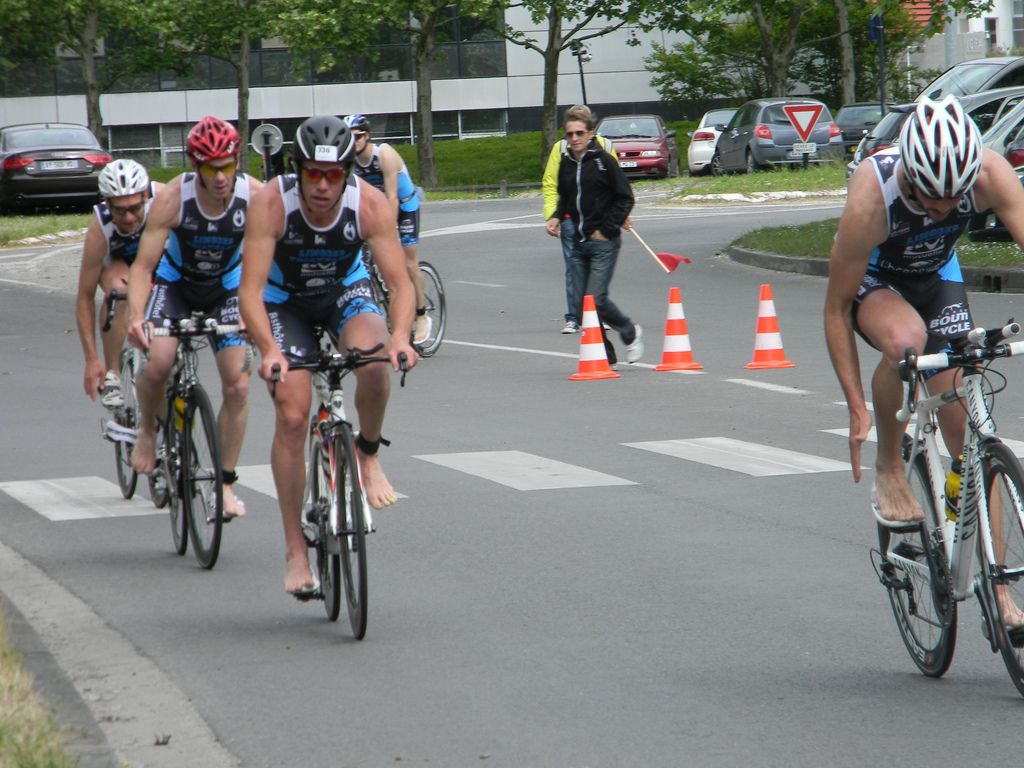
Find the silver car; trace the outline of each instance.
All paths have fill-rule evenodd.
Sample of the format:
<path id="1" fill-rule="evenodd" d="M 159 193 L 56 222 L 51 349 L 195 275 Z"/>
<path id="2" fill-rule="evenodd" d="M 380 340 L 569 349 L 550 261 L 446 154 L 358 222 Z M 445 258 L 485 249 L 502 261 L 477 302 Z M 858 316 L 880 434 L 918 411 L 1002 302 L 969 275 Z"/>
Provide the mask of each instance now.
<path id="1" fill-rule="evenodd" d="M 712 162 L 712 169 L 715 174 L 734 171 L 749 172 L 779 165 L 797 166 L 804 162 L 817 163 L 841 160 L 843 156 L 843 145 L 841 132 L 824 103 L 811 99 L 767 98 L 749 101 L 740 108 L 726 126 L 718 140 Z M 785 109 L 790 106 L 801 107 L 815 106 L 821 110 L 806 140 L 802 140 Z"/>
<path id="2" fill-rule="evenodd" d="M 688 167 L 691 175 L 696 175 L 710 172 L 712 159 L 718 138 L 721 132 L 716 126 L 726 124 L 736 112 L 736 108 L 726 108 L 711 110 L 703 115 L 694 131 L 689 134 L 691 140 L 687 152 Z"/>

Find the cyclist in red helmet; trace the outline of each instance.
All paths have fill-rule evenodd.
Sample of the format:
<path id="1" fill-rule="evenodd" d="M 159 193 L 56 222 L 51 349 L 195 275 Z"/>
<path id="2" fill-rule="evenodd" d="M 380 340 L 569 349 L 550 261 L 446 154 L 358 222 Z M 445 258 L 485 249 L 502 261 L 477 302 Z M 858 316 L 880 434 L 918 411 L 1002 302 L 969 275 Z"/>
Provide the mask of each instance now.
<path id="1" fill-rule="evenodd" d="M 220 324 L 239 323 L 237 290 L 241 269 L 241 248 L 249 199 L 263 184 L 238 170 L 240 137 L 233 125 L 211 115 L 197 122 L 186 138 L 186 147 L 193 169 L 170 180 L 154 203 L 129 276 L 130 341 L 151 353 L 149 362 L 136 383 L 142 421 L 132 456 L 133 467 L 140 473 L 151 473 L 156 467 L 155 445 L 156 417 L 163 400 L 163 387 L 175 359 L 177 340 L 171 337 L 148 338 L 147 325 L 163 325 L 170 319 L 188 316 L 194 309 L 218 315 Z M 244 506 L 231 490 L 246 424 L 249 374 L 246 368 L 246 343 L 237 334 L 218 337 L 215 352 L 222 383 L 223 403 L 218 419 L 223 466 L 225 521 L 244 514 Z M 155 281 L 150 298 L 150 275 L 155 268 Z"/>

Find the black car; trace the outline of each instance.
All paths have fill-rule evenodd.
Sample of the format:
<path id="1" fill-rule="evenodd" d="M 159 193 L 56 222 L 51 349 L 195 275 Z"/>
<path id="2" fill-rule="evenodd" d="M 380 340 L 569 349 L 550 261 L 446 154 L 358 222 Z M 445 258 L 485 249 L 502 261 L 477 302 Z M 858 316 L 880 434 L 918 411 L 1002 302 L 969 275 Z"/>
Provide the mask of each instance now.
<path id="1" fill-rule="evenodd" d="M 886 114 L 861 140 L 854 153 L 852 158 L 847 167 L 847 178 L 860 162 L 871 155 L 896 143 L 903 124 L 910 114 L 914 111 L 916 104 L 904 104 L 890 107 Z"/>
<path id="2" fill-rule="evenodd" d="M 0 209 L 61 205 L 88 205 L 98 201 L 98 174 L 112 159 L 89 129 L 83 125 L 55 122 L 5 126 L 0 129 Z"/>
<path id="3" fill-rule="evenodd" d="M 850 158 L 861 140 L 883 117 L 882 108 L 878 102 L 865 102 L 863 103 L 852 103 L 842 106 L 836 114 L 835 121 L 841 131 L 845 155 Z"/>

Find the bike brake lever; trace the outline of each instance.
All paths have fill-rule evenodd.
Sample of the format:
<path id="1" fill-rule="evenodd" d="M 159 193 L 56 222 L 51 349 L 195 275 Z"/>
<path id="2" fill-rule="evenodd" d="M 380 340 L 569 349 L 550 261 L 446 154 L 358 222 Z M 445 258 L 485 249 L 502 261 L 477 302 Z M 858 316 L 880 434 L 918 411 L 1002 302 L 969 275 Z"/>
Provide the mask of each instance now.
<path id="1" fill-rule="evenodd" d="M 275 363 L 272 367 L 270 380 L 271 386 L 271 392 L 270 392 L 272 399 L 276 399 L 276 385 L 279 380 L 280 382 L 280 375 L 281 369 L 279 364 Z"/>
<path id="2" fill-rule="evenodd" d="M 401 373 L 400 386 L 404 388 L 406 376 L 408 372 L 408 356 L 403 352 L 398 354 L 399 368 Z"/>

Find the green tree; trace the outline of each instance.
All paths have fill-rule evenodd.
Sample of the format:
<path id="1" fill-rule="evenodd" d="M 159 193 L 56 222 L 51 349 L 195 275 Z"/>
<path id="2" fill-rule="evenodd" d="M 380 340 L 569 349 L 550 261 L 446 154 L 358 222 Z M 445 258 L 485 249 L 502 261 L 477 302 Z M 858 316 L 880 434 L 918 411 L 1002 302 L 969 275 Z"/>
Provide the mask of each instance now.
<path id="1" fill-rule="evenodd" d="M 606 35 L 628 24 L 636 24 L 665 4 L 659 0 L 517 0 L 508 5 L 509 8 L 522 8 L 527 11 L 535 28 L 543 26 L 546 30 L 542 40 L 504 24 L 501 32 L 510 42 L 541 54 L 544 62 L 542 109 L 541 160 L 542 166 L 558 134 L 557 83 L 559 62 L 562 52 L 589 39 Z M 678 0 L 678 6 L 689 6 L 688 0 Z"/>

